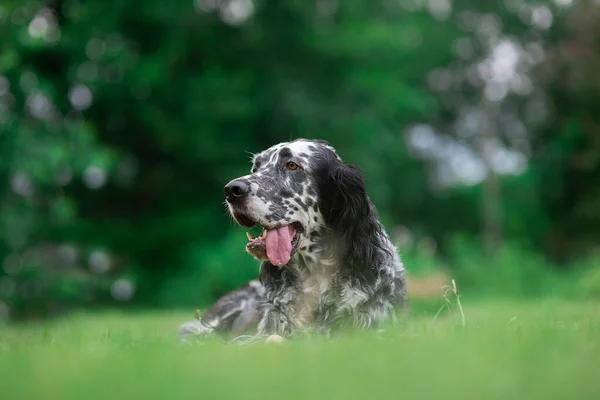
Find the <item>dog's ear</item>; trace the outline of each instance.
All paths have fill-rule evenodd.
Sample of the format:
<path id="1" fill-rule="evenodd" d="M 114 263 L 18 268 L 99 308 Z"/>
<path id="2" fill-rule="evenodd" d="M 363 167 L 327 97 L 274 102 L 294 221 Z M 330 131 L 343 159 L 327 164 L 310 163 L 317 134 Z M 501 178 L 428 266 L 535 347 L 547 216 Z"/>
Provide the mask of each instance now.
<path id="1" fill-rule="evenodd" d="M 363 176 L 360 169 L 356 166 L 342 163 L 337 157 L 331 157 L 323 160 L 319 165 L 317 179 L 319 183 L 321 212 L 328 227 L 336 232 L 335 237 L 344 238 L 347 248 L 345 269 L 363 277 L 369 277 L 374 279 L 372 266 L 380 262 L 379 257 L 387 251 L 380 243 L 381 227 L 378 222 L 375 209 L 368 197 Z"/>
<path id="2" fill-rule="evenodd" d="M 363 176 L 359 167 L 339 162 L 330 167 L 328 179 L 329 187 L 326 189 L 327 193 L 326 197 L 327 201 L 322 211 L 326 222 L 329 226 L 346 234 L 351 234 L 371 215 L 371 206 L 367 195 Z"/>

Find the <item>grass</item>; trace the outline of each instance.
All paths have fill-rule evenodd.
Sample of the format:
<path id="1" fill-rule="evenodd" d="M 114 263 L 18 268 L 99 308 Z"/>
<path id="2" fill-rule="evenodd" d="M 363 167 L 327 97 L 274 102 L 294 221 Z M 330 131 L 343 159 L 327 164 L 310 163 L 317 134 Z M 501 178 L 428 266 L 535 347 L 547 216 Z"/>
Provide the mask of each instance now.
<path id="1" fill-rule="evenodd" d="M 397 399 L 406 398 L 429 399 L 596 399 L 600 390 L 600 304 L 551 300 L 524 302 L 503 301 L 470 303 L 463 298 L 466 325 L 463 329 L 460 313 L 443 311 L 433 322 L 434 312 L 416 311 L 405 326 L 384 332 L 352 333 L 331 341 L 315 338 L 277 344 L 229 345 L 215 339 L 195 344 L 184 344 L 176 342 L 176 328 L 181 321 L 193 318 L 193 313 L 120 313 L 80 314 L 42 325 L 0 326 L 0 399 L 167 399 L 183 398 L 206 399 L 313 399 Z"/>

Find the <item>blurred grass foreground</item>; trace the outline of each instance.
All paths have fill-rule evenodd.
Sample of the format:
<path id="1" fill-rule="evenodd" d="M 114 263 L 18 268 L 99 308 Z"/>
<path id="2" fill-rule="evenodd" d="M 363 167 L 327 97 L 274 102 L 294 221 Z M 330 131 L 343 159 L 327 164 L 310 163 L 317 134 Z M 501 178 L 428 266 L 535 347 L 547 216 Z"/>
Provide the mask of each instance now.
<path id="1" fill-rule="evenodd" d="M 442 314 L 434 321 L 425 313 L 418 313 L 403 328 L 377 332 L 346 334 L 330 342 L 319 338 L 304 338 L 280 344 L 225 344 L 215 338 L 196 344 L 176 343 L 173 328 L 185 315 L 174 313 L 120 313 L 80 314 L 39 327 L 0 327 L 0 393 L 3 399 L 132 399 L 136 398 L 277 399 L 283 397 L 291 399 L 397 399 L 403 397 L 421 399 L 596 399 L 600 386 L 597 370 L 600 347 L 600 304 L 557 301 L 529 302 L 494 301 L 464 306 L 468 324 L 463 328 L 459 314 Z"/>
<path id="2" fill-rule="evenodd" d="M 600 5 L 598 1 L 551 0 L 369 0 L 266 1 L 262 0 L 123 0 L 114 2 L 67 0 L 2 0 L 0 6 L 0 399 L 141 397 L 306 398 L 402 398 L 597 398 L 600 309 L 600 82 Z M 406 264 L 414 312 L 404 326 L 361 334 L 347 333 L 336 341 L 308 338 L 273 346 L 229 346 L 216 339 L 188 346 L 175 341 L 177 325 L 224 293 L 255 277 L 257 265 L 244 251 L 244 231 L 233 226 L 222 205 L 222 188 L 231 178 L 248 173 L 248 154 L 296 137 L 327 139 L 345 160 L 363 168 L 368 192 Z M 454 304 L 433 320 L 444 301 L 441 288 L 453 279 L 458 283 L 467 323 L 463 327 Z"/>

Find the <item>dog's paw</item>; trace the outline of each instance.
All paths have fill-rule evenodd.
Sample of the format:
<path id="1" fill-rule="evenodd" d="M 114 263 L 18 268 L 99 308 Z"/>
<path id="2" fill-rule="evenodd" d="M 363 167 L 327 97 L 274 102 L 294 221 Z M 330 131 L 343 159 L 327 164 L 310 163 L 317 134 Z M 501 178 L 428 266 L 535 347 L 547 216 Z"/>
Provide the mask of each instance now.
<path id="1" fill-rule="evenodd" d="M 213 328 L 202 323 L 198 321 L 192 321 L 181 324 L 179 331 L 179 336 L 180 340 L 185 342 L 189 341 L 192 337 L 200 337 L 205 336 L 211 334 L 214 330 Z"/>
<path id="2" fill-rule="evenodd" d="M 268 343 L 281 343 L 285 340 L 282 336 L 275 334 L 268 336 L 265 342 Z"/>

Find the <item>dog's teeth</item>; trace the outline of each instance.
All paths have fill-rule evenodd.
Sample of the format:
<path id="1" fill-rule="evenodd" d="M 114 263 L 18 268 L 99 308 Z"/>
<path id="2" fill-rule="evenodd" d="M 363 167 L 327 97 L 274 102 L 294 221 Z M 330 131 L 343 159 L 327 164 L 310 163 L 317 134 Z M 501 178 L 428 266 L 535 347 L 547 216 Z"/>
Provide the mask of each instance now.
<path id="1" fill-rule="evenodd" d="M 249 234 L 251 233 L 246 232 L 246 233 L 248 240 L 252 241 L 253 240 L 255 239 Z"/>
<path id="2" fill-rule="evenodd" d="M 266 239 L 267 234 L 267 230 L 265 229 L 264 228 L 260 236 L 261 239 Z"/>

